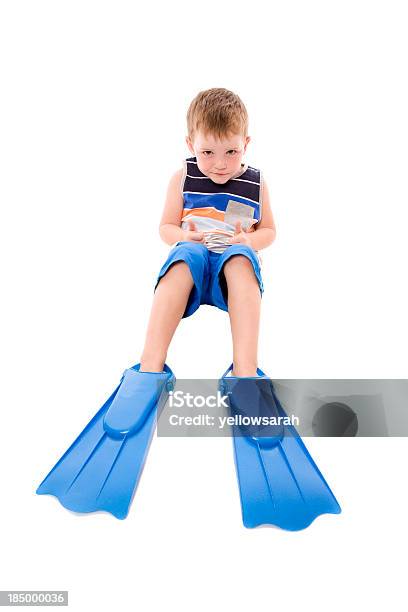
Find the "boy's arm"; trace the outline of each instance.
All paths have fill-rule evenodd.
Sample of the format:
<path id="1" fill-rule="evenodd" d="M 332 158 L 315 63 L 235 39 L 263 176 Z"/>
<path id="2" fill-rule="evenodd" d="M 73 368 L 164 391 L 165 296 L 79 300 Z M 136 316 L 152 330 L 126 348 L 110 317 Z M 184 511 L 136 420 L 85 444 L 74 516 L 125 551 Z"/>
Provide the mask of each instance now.
<path id="1" fill-rule="evenodd" d="M 176 242 L 183 240 L 185 233 L 180 227 L 181 223 L 183 207 L 183 197 L 181 191 L 181 181 L 183 173 L 183 169 L 179 169 L 172 177 L 169 183 L 162 217 L 160 223 L 159 232 L 163 241 L 170 245 L 174 244 Z"/>
<path id="2" fill-rule="evenodd" d="M 253 249 L 258 251 L 267 247 L 273 242 L 276 236 L 276 230 L 270 203 L 269 191 L 265 180 L 263 180 L 262 214 L 261 220 L 253 232 L 248 232 L 247 235 L 250 240 L 250 244 Z"/>

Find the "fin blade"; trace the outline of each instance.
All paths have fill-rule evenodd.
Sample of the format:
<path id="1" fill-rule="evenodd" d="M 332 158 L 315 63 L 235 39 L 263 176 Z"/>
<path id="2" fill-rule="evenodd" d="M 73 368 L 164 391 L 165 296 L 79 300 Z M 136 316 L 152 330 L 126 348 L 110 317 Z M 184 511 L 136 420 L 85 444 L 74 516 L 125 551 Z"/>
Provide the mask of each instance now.
<path id="1" fill-rule="evenodd" d="M 336 514 L 341 512 L 340 507 L 329 487 L 307 452 L 299 444 L 300 438 L 286 438 L 274 448 L 262 448 L 252 443 L 245 437 L 239 436 L 234 439 L 235 455 L 244 525 L 250 528 L 266 524 L 272 524 L 284 529 L 294 531 L 306 528 L 321 514 L 330 513 Z"/>

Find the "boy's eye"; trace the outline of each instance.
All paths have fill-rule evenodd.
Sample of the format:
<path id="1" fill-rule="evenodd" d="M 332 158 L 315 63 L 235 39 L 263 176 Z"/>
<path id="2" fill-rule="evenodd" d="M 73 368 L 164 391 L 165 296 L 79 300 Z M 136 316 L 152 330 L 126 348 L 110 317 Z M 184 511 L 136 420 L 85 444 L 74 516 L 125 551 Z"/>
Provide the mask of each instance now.
<path id="1" fill-rule="evenodd" d="M 206 150 L 202 151 L 202 153 L 204 156 L 208 156 L 212 155 L 213 152 L 210 150 Z M 239 152 L 236 150 L 230 150 L 226 152 L 228 153 L 226 154 L 230 155 L 234 155 Z"/>

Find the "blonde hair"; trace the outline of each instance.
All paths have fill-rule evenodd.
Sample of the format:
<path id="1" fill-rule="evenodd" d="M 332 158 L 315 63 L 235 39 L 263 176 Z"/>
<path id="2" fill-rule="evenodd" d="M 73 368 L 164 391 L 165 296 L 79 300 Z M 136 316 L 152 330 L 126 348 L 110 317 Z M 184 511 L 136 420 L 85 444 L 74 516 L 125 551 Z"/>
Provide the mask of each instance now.
<path id="1" fill-rule="evenodd" d="M 193 140 L 194 136 L 199 129 L 206 135 L 209 133 L 221 139 L 231 134 L 241 134 L 246 138 L 248 131 L 248 113 L 244 105 L 239 96 L 228 90 L 223 88 L 212 88 L 198 93 L 191 103 L 187 113 L 187 124 L 188 136 Z"/>

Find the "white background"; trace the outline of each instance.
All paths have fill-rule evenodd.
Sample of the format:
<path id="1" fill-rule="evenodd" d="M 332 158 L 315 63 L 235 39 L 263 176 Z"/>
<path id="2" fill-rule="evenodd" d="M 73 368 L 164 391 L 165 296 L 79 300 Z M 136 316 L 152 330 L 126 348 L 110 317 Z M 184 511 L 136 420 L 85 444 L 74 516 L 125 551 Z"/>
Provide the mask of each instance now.
<path id="1" fill-rule="evenodd" d="M 34 496 L 35 487 L 117 383 L 123 369 L 139 361 L 156 277 L 170 247 L 160 241 L 158 227 L 168 180 L 189 153 L 185 145 L 185 114 L 192 97 L 207 87 L 225 87 L 237 92 L 249 108 L 251 141 L 246 160 L 263 171 L 269 185 L 277 229 L 277 241 L 262 253 L 264 284 L 260 366 L 274 378 L 408 378 L 407 355 L 407 70 L 406 3 L 391 1 L 184 2 L 3 1 L 0 6 L 0 164 L 2 293 L 1 306 L 2 388 L 0 543 L 0 589 L 69 589 L 71 610 L 144 610 L 273 609 L 340 610 L 365 606 L 406 610 L 405 570 L 398 554 L 407 547 L 406 439 L 308 440 L 308 445 L 343 507 L 343 515 L 321 517 L 306 531 L 294 534 L 272 529 L 249 531 L 242 527 L 230 440 L 155 439 L 129 518 L 122 523 L 107 515 L 77 516 L 66 511 L 52 498 Z M 181 323 L 167 358 L 177 377 L 218 378 L 232 358 L 227 314 L 207 305 Z"/>

